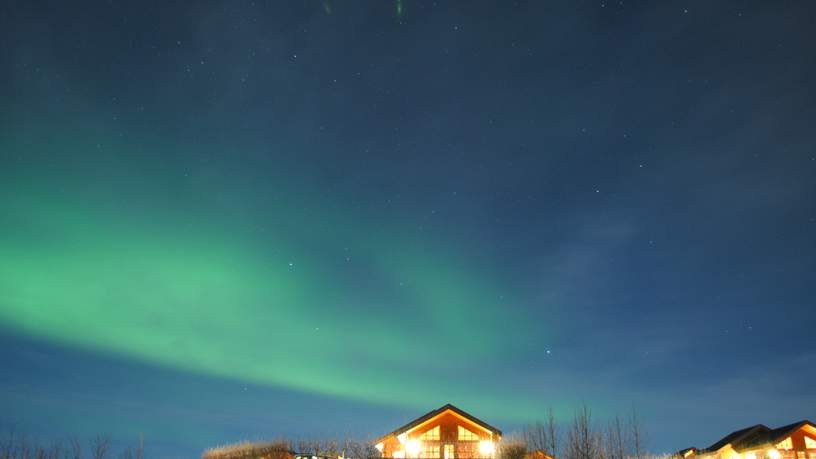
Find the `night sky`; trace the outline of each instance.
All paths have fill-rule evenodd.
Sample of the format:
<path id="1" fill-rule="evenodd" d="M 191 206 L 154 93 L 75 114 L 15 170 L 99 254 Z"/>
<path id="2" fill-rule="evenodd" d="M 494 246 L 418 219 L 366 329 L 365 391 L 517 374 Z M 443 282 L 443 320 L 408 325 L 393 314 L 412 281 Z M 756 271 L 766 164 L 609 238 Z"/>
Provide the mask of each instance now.
<path id="1" fill-rule="evenodd" d="M 638 409 L 654 452 L 710 443 L 732 430 L 756 423 L 776 426 L 816 416 L 816 88 L 816 4 L 809 1 L 379 1 L 82 2 L 5 0 L 0 7 L 0 425 L 45 440 L 109 433 L 121 444 L 134 443 L 142 431 L 151 458 L 195 457 L 206 447 L 230 441 L 279 437 L 374 437 L 448 401 L 509 432 L 553 409 L 563 422 L 584 402 L 599 421 Z"/>

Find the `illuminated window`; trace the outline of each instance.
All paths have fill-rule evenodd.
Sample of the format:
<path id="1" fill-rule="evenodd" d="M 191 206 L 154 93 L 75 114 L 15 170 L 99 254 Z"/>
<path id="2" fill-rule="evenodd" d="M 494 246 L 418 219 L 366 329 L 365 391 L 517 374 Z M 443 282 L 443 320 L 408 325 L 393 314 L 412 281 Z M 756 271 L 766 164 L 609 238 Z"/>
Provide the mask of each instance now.
<path id="1" fill-rule="evenodd" d="M 456 449 L 456 457 L 460 459 L 465 458 L 475 458 L 479 457 L 478 452 L 478 442 L 474 441 L 462 441 L 457 444 Z"/>
<path id="2" fill-rule="evenodd" d="M 479 439 L 478 435 L 466 429 L 461 426 L 458 426 L 458 441 L 478 441 Z"/>
<path id="3" fill-rule="evenodd" d="M 440 440 L 440 428 L 441 427 L 437 426 L 425 432 L 419 436 L 419 439 L 427 441 L 430 440 L 436 440 L 436 441 Z"/>
<path id="4" fill-rule="evenodd" d="M 805 444 L 807 449 L 816 449 L 816 440 L 813 439 L 809 437 L 805 436 Z"/>
<path id="5" fill-rule="evenodd" d="M 806 457 L 806 453 L 803 451 L 797 451 L 797 459 L 807 459 Z"/>
<path id="6" fill-rule="evenodd" d="M 444 444 L 444 459 L 454 459 L 454 445 L 450 444 L 446 444 L 445 446 Z M 816 459 L 816 456 L 813 458 L 811 459 Z"/>
<path id="7" fill-rule="evenodd" d="M 809 459 L 816 459 L 816 452 L 812 452 L 810 453 L 809 454 Z"/>
<path id="8" fill-rule="evenodd" d="M 784 440 L 776 445 L 776 448 L 779 449 L 789 450 L 793 449 L 792 441 L 790 437 L 789 437 Z"/>
<path id="9" fill-rule="evenodd" d="M 420 458 L 440 458 L 440 445 L 437 443 L 423 443 L 422 449 L 420 453 Z"/>

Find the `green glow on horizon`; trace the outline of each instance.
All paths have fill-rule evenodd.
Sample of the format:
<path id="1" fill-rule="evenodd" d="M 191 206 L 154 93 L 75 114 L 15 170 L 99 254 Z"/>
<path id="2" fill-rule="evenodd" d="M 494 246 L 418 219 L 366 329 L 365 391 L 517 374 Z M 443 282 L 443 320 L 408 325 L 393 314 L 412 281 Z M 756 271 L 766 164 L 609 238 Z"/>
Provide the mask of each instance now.
<path id="1" fill-rule="evenodd" d="M 269 216 L 262 232 L 238 218 L 227 216 L 219 205 L 176 196 L 164 186 L 138 191 L 114 182 L 82 186 L 82 178 L 51 178 L 32 175 L 0 184 L 0 221 L 5 229 L 0 234 L 0 324 L 30 336 L 95 352 L 117 355 L 186 371 L 364 401 L 427 408 L 430 396 L 494 407 L 499 402 L 491 399 L 499 389 L 492 382 L 464 381 L 462 376 L 505 357 L 533 334 L 532 325 L 521 319 L 512 325 L 512 336 L 508 336 L 500 286 L 460 255 L 445 249 L 444 241 L 430 242 L 398 226 L 368 230 L 362 215 L 329 210 L 313 215 L 298 211 L 306 202 L 288 202 L 274 206 L 253 204 L 249 213 Z M 536 410 L 522 395 L 503 396 L 501 405 L 522 417 Z M 148 171 L 149 183 L 166 183 L 160 173 Z M 140 204 L 120 205 L 121 200 Z"/>

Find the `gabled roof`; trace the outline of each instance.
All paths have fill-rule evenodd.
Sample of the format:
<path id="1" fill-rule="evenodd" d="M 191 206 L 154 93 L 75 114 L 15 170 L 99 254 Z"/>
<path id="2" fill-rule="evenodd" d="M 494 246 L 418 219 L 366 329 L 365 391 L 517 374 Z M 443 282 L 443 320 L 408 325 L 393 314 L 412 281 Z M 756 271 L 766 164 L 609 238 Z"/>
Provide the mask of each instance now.
<path id="1" fill-rule="evenodd" d="M 379 442 L 391 435 L 398 435 L 419 425 L 431 419 L 440 415 L 449 410 L 477 425 L 501 437 L 502 432 L 498 429 L 475 417 L 451 404 L 447 404 L 439 408 L 431 411 L 385 435 L 376 441 Z"/>
<path id="2" fill-rule="evenodd" d="M 771 429 L 761 424 L 759 424 L 735 431 L 727 435 L 704 450 L 709 452 L 713 452 L 718 450 L 730 443 L 732 446 L 737 442 L 744 438 L 753 434 L 758 431 L 767 431 Z"/>
<path id="3" fill-rule="evenodd" d="M 772 441 L 776 443 L 783 440 L 789 436 L 794 432 L 800 429 L 805 426 L 809 426 L 812 428 L 816 429 L 816 425 L 808 420 L 804 420 L 775 429 L 771 432 L 772 437 Z"/>
<path id="4" fill-rule="evenodd" d="M 788 437 L 794 432 L 807 425 L 816 428 L 816 425 L 806 420 L 797 422 L 774 429 L 768 429 L 765 431 L 757 432 L 739 440 L 733 445 L 734 449 L 738 451 L 749 449 L 766 444 L 776 444 Z"/>
<path id="5" fill-rule="evenodd" d="M 738 452 L 748 449 L 751 449 L 766 444 L 776 444 L 788 437 L 792 433 L 801 428 L 808 425 L 816 429 L 816 425 L 807 420 L 797 422 L 774 429 L 771 429 L 761 424 L 753 426 L 733 432 L 715 443 L 704 450 L 706 452 L 714 452 L 729 444 Z"/>

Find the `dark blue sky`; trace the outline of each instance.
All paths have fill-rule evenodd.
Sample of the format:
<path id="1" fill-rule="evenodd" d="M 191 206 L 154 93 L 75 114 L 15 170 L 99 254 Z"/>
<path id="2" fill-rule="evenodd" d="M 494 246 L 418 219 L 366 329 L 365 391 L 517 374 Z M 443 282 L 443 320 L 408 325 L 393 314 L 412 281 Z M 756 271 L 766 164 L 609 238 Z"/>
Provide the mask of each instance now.
<path id="1" fill-rule="evenodd" d="M 339 436 L 374 437 L 448 401 L 508 431 L 541 417 L 550 405 L 564 422 L 584 402 L 600 420 L 638 408 L 654 452 L 706 445 L 731 430 L 755 423 L 778 425 L 816 416 L 813 287 L 816 283 L 816 52 L 816 6 L 811 2 L 601 2 L 497 1 L 438 2 L 405 0 L 398 15 L 395 1 L 326 2 L 4 2 L 0 7 L 0 299 L 0 423 L 43 439 L 109 432 L 122 443 L 143 433 L 154 457 L 190 457 L 215 444 L 249 438 Z"/>

